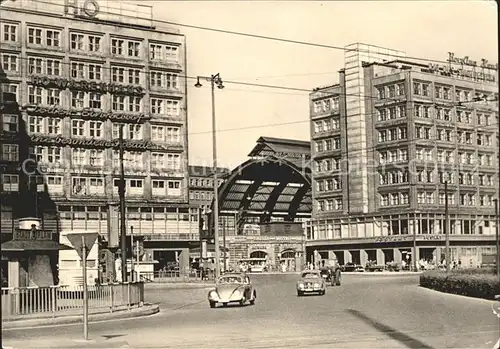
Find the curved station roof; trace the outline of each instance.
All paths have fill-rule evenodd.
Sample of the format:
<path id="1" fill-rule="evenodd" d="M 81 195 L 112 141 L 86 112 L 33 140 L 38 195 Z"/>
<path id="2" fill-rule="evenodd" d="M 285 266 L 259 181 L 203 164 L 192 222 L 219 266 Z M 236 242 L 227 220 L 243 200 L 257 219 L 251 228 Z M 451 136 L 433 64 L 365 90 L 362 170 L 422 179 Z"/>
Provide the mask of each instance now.
<path id="1" fill-rule="evenodd" d="M 219 187 L 219 211 L 221 215 L 226 215 L 238 213 L 244 216 L 259 216 L 261 223 L 269 222 L 272 215 L 284 217 L 285 221 L 293 221 L 297 217 L 310 218 L 312 208 L 310 166 L 310 142 L 266 137 L 261 137 L 257 140 L 257 144 L 249 154 L 250 159 L 241 164 L 230 172 L 225 178 L 225 182 Z"/>

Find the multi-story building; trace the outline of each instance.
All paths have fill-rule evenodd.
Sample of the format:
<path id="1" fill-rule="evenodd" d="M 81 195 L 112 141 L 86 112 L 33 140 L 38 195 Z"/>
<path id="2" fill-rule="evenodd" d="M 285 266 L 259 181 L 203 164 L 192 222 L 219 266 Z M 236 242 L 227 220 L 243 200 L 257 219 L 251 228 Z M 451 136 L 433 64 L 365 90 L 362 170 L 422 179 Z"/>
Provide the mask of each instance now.
<path id="1" fill-rule="evenodd" d="M 194 207 L 198 207 L 203 210 L 209 210 L 212 204 L 213 198 L 213 185 L 214 181 L 213 176 L 213 167 L 201 166 L 192 165 L 194 166 L 188 166 L 189 178 L 189 202 Z M 225 174 L 226 175 L 231 171 L 227 168 L 218 168 L 218 178 L 219 186 L 223 183 Z"/>
<path id="2" fill-rule="evenodd" d="M 313 167 L 313 237 L 309 243 L 324 259 L 335 254 L 342 263 L 353 261 L 364 265 L 368 261 L 375 261 L 380 264 L 405 260 L 416 262 L 423 259 L 441 262 L 444 255 L 446 181 L 448 190 L 449 222 L 452 260 L 467 265 L 479 265 L 483 254 L 493 252 L 495 247 L 495 222 L 494 201 L 498 196 L 498 66 L 482 62 L 472 62 L 468 58 L 458 59 L 451 53 L 447 65 L 423 64 L 406 60 L 402 52 L 359 44 L 347 46 L 345 68 L 339 72 L 340 84 L 316 89 L 310 96 Z"/>
<path id="3" fill-rule="evenodd" d="M 188 204 L 186 73 L 185 36 L 171 28 L 157 28 L 153 25 L 152 8 L 127 4 L 120 2 L 19 0 L 2 2 L 1 37 L 1 61 L 8 80 L 2 83 L 2 90 L 15 93 L 23 111 L 19 126 L 26 128 L 32 160 L 43 174 L 37 180 L 45 186 L 58 211 L 58 230 L 81 229 L 98 230 L 103 237 L 118 229 L 118 222 L 119 132 L 123 129 L 127 217 L 127 232 L 145 237 L 145 249 L 187 251 L 190 242 L 198 240 L 197 208 L 191 208 Z M 2 159 L 18 161 L 8 144 L 3 144 Z M 12 219 L 13 215 L 2 211 L 2 223 Z M 2 183 L 16 177 L 2 177 Z M 187 252 L 181 260 L 188 261 Z M 158 255 L 155 259 L 169 259 Z"/>

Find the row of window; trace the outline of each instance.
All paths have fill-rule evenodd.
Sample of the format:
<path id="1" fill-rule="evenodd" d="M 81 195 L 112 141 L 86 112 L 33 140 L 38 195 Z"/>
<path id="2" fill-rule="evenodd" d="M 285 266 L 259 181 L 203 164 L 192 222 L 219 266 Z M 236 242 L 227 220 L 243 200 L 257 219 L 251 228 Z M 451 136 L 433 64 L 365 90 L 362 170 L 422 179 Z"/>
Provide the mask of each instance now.
<path id="1" fill-rule="evenodd" d="M 490 174 L 478 173 L 467 173 L 460 172 L 458 175 L 458 185 L 475 185 L 477 177 L 477 183 L 481 186 L 495 186 L 495 181 L 494 176 Z M 424 183 L 434 183 L 435 177 L 436 172 L 431 170 L 421 170 L 417 172 L 417 181 Z M 455 183 L 455 176 L 449 175 L 451 176 L 446 177 L 444 173 L 439 173 L 439 177 L 441 184 L 447 179 L 451 184 Z"/>
<path id="2" fill-rule="evenodd" d="M 470 152 L 450 150 L 440 150 L 434 151 L 434 148 L 416 148 L 416 157 L 418 160 L 433 161 L 437 160 L 439 162 L 453 164 L 457 162 L 460 164 L 475 165 L 477 158 L 478 165 L 490 167 L 494 166 L 494 162 L 492 154 L 486 154 L 478 153 L 476 156 L 475 152 Z"/>
<path id="3" fill-rule="evenodd" d="M 427 105 L 415 104 L 414 109 L 414 113 L 415 117 L 424 118 L 431 118 L 433 117 L 439 120 L 452 122 L 454 120 L 453 115 L 453 110 L 448 108 L 434 108 Z M 472 111 L 460 110 L 455 110 L 456 121 L 460 123 L 471 124 L 473 123 Z M 490 115 L 483 112 L 476 111 L 476 121 L 477 125 L 481 125 L 488 126 L 492 125 L 492 121 L 494 118 L 493 114 Z"/>
<path id="4" fill-rule="evenodd" d="M 394 98 L 394 97 L 398 96 L 402 96 L 406 95 L 405 88 L 405 83 L 403 82 L 398 82 L 398 83 L 387 85 L 376 87 L 378 95 L 377 94 L 378 99 Z"/>
<path id="5" fill-rule="evenodd" d="M 377 108 L 377 120 L 380 121 L 384 121 L 391 120 L 399 118 L 403 118 L 407 116 L 406 111 L 406 106 L 404 105 L 400 105 L 398 106 L 394 106 L 386 108 Z"/>
<path id="6" fill-rule="evenodd" d="M 413 94 L 417 96 L 428 97 L 432 97 L 432 95 L 437 99 L 452 101 L 454 95 L 454 102 L 459 102 L 472 101 L 474 96 L 473 91 L 465 88 L 456 87 L 443 85 L 436 83 L 417 81 L 413 81 Z M 395 98 L 397 96 L 402 96 L 406 95 L 404 82 L 399 82 L 377 87 L 377 99 Z M 488 92 L 482 91 L 476 91 L 476 94 L 489 94 Z M 432 94 L 432 89 L 434 90 L 434 94 Z"/>
<path id="7" fill-rule="evenodd" d="M 343 189 L 342 188 L 342 182 L 339 176 L 335 176 L 335 177 L 322 180 L 316 180 L 316 190 L 319 192 L 324 192 Z"/>
<path id="8" fill-rule="evenodd" d="M 151 140 L 155 142 L 180 143 L 182 138 L 180 127 L 159 125 L 145 125 L 114 123 L 112 125 L 112 138 L 115 139 L 119 138 L 119 133 L 120 127 L 124 126 L 123 135 L 123 139 L 138 140 L 143 140 L 145 129 L 150 127 L 151 135 Z M 27 130 L 29 134 L 59 135 L 63 135 L 63 122 L 62 118 L 34 116 L 29 116 Z M 104 139 L 105 135 L 106 123 L 101 121 L 86 120 L 78 119 L 71 119 L 71 133 L 72 137 L 88 137 L 98 139 Z M 19 132 L 19 119 L 18 115 L 10 114 L 4 114 L 2 117 L 2 130 L 5 132 Z"/>
<path id="9" fill-rule="evenodd" d="M 337 171 L 341 169 L 341 163 L 342 159 L 340 158 L 330 158 L 332 159 L 328 159 L 316 160 L 314 163 L 314 168 L 315 172 L 321 173 L 322 172 Z"/>
<path id="10" fill-rule="evenodd" d="M 396 193 L 381 194 L 380 197 L 380 206 L 382 207 L 395 206 L 404 205 L 408 205 L 409 203 L 409 196 L 408 192 L 394 192 Z"/>
<path id="11" fill-rule="evenodd" d="M 491 147 L 493 144 L 493 133 L 488 133 L 484 131 L 472 131 L 437 128 L 415 124 L 415 138 L 420 139 L 429 139 L 447 142 L 453 142 L 455 141 L 460 144 L 471 145 L 477 145 Z M 379 139 L 384 136 L 379 135 Z M 382 130 L 381 132 L 386 130 Z"/>
<path id="12" fill-rule="evenodd" d="M 394 171 L 390 171 L 382 173 L 379 174 L 379 181 L 380 185 L 388 185 L 401 184 L 408 183 L 409 179 L 409 173 L 405 170 L 398 170 Z"/>
<path id="13" fill-rule="evenodd" d="M 394 128 L 379 130 L 379 135 L 378 139 L 379 143 L 394 141 L 407 139 L 407 128 L 405 127 L 394 127 Z"/>
<path id="14" fill-rule="evenodd" d="M 459 199 L 458 204 L 461 206 L 477 206 L 478 202 L 479 206 L 486 207 L 484 206 L 490 207 L 494 205 L 495 196 L 486 194 L 487 195 L 479 195 L 471 193 L 463 193 L 458 196 Z M 438 203 L 443 206 L 446 202 L 446 198 L 445 193 L 438 193 L 438 202 L 436 202 L 436 196 L 435 192 L 431 191 L 423 191 L 417 193 L 417 204 L 434 204 Z M 448 205 L 456 205 L 456 194 L 452 193 L 448 193 Z"/>
<path id="15" fill-rule="evenodd" d="M 202 187 L 213 188 L 213 186 L 214 180 L 212 179 L 207 178 L 203 179 L 195 178 L 191 178 L 190 181 L 190 186 L 193 187 Z M 223 180 L 221 179 L 218 180 L 220 186 L 221 183 L 222 185 Z"/>
<path id="16" fill-rule="evenodd" d="M 144 76 L 148 76 L 149 87 L 164 88 L 174 90 L 179 90 L 179 74 L 173 72 L 155 71 L 149 71 L 149 73 L 141 69 L 113 65 L 109 68 L 104 67 L 104 64 L 71 61 L 69 65 L 69 72 L 66 72 L 62 59 L 34 57 L 28 57 L 28 63 L 27 68 L 28 74 L 35 74 L 56 77 L 60 77 L 69 76 L 74 79 L 86 79 L 98 82 L 111 80 L 113 83 L 139 85 L 144 84 Z M 4 71 L 12 73 L 21 73 L 22 66 L 20 54 L 5 53 L 1 53 L 1 63 Z M 109 76 L 103 73 L 104 69 L 110 69 Z"/>
<path id="17" fill-rule="evenodd" d="M 333 111 L 331 112 L 337 113 L 339 112 L 340 104 L 340 99 L 337 95 L 336 97 L 332 97 L 324 98 L 320 100 L 317 100 L 313 102 L 313 107 L 314 113 L 323 113 Z"/>
<path id="18" fill-rule="evenodd" d="M 104 35 L 96 34 L 79 33 L 70 29 L 68 37 L 70 52 L 82 53 L 86 54 L 91 53 L 97 54 L 110 53 L 115 56 L 143 59 L 145 54 L 143 52 L 147 44 L 143 40 L 139 39 L 106 38 Z M 27 42 L 28 46 L 58 49 L 65 48 L 63 32 L 59 29 L 42 28 L 29 25 L 27 27 Z M 155 43 L 149 43 L 149 60 L 164 61 L 176 63 L 179 61 L 179 45 Z M 20 25 L 16 23 L 4 23 L 1 27 L 1 35 L 3 42 L 7 43 L 20 44 L 21 38 L 20 29 Z"/>
<path id="19" fill-rule="evenodd" d="M 316 200 L 316 207 L 318 212 L 339 211 L 343 210 L 343 202 L 342 197 L 339 197 L 335 198 L 320 200 Z"/>
<path id="20" fill-rule="evenodd" d="M 339 118 L 329 118 L 327 119 L 326 119 L 314 122 L 314 133 L 318 133 L 327 132 L 335 130 L 338 130 L 340 127 L 340 122 Z"/>
<path id="21" fill-rule="evenodd" d="M 151 152 L 148 163 L 145 160 L 144 152 L 132 151 L 124 151 L 124 165 L 127 170 L 133 169 L 136 170 L 144 170 L 149 162 L 152 171 L 160 170 L 182 171 L 182 155 L 178 154 Z M 119 152 L 114 150 L 111 154 L 111 158 L 108 151 L 99 149 L 90 149 L 72 148 L 70 153 L 71 159 L 71 166 L 89 166 L 100 167 L 104 166 L 106 159 L 110 159 L 113 163 L 113 167 L 119 168 Z M 55 165 L 60 167 L 67 164 L 68 157 L 64 155 L 64 148 L 60 147 L 42 146 L 35 146 L 30 148 L 31 155 L 38 163 Z M 11 161 L 15 162 L 19 161 L 19 146 L 16 144 L 2 144 L 2 153 L 1 159 L 5 161 Z"/>
<path id="22" fill-rule="evenodd" d="M 181 127 L 160 125 L 130 124 L 116 123 L 112 123 L 111 134 L 113 139 L 119 138 L 120 127 L 123 127 L 123 138 L 133 140 L 141 140 L 145 139 L 145 130 L 150 129 L 151 139 L 154 142 L 164 142 L 177 144 L 182 141 Z M 102 121 L 75 119 L 71 119 L 70 125 L 71 129 L 70 133 L 72 137 L 76 138 L 81 137 L 87 137 L 97 139 L 106 139 L 105 134 L 107 123 Z M 28 134 L 63 135 L 63 125 L 65 124 L 62 118 L 34 116 L 28 116 L 28 121 L 27 130 Z M 19 115 L 7 114 L 2 115 L 3 132 L 19 132 Z"/>
<path id="23" fill-rule="evenodd" d="M 79 177 L 72 176 L 70 184 L 71 194 L 76 196 L 95 195 L 105 195 L 106 179 L 99 177 Z M 151 179 L 151 189 L 153 195 L 174 196 L 179 196 L 182 194 L 181 187 L 182 182 L 178 180 Z M 37 177 L 37 191 L 43 191 L 46 183 L 49 194 L 62 194 L 65 192 L 64 177 L 49 175 L 45 179 L 45 185 L 43 177 Z M 2 190 L 6 192 L 15 192 L 19 191 L 19 176 L 14 174 L 4 174 L 2 177 Z M 144 195 L 145 186 L 144 188 L 145 179 L 126 179 L 126 193 L 133 195 Z M 113 179 L 113 187 L 119 187 L 119 179 Z M 28 187 L 32 188 L 33 183 L 28 183 Z"/>
<path id="24" fill-rule="evenodd" d="M 70 91 L 71 107 L 77 109 L 88 108 L 104 110 L 108 108 L 116 112 L 126 112 L 139 113 L 145 111 L 144 98 L 137 96 L 111 95 L 108 106 L 106 102 L 106 95 L 98 92 Z M 67 92 L 52 88 L 45 88 L 29 85 L 28 88 L 28 104 L 52 106 L 64 106 L 63 99 Z M 177 117 L 180 116 L 180 101 L 173 99 L 151 97 L 149 100 L 149 113 L 156 115 L 165 115 Z M 19 101 L 21 105 L 25 101 Z"/>
<path id="25" fill-rule="evenodd" d="M 341 149 L 341 146 L 340 137 L 337 137 L 333 138 L 315 141 L 315 152 L 318 153 L 326 151 L 329 151 Z"/>
<path id="26" fill-rule="evenodd" d="M 192 200 L 211 201 L 213 200 L 213 192 L 197 191 L 190 191 L 189 194 L 189 199 Z"/>

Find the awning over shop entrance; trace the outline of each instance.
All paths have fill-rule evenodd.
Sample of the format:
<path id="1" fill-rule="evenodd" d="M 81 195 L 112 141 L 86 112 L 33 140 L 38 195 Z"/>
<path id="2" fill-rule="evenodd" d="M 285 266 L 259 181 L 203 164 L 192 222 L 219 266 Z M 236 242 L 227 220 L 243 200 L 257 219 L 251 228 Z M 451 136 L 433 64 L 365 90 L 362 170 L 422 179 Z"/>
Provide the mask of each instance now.
<path id="1" fill-rule="evenodd" d="M 1 247 L 2 252 L 12 252 L 35 251 L 47 251 L 68 250 L 72 250 L 73 248 L 69 246 L 61 244 L 57 242 L 48 240 L 36 240 L 32 241 L 12 240 L 2 244 Z"/>

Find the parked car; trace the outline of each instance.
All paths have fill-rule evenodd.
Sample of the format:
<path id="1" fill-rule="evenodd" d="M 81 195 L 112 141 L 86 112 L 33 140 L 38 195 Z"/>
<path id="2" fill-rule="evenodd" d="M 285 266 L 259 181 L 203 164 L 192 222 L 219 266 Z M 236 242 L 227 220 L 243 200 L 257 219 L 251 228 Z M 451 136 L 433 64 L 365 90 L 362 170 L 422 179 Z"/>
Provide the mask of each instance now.
<path id="1" fill-rule="evenodd" d="M 342 271 L 347 272 L 364 272 L 364 267 L 361 265 L 350 262 L 348 262 L 342 267 Z"/>
<path id="2" fill-rule="evenodd" d="M 366 271 L 371 272 L 377 271 L 381 272 L 385 270 L 385 265 L 377 265 L 375 261 L 371 261 L 366 264 L 365 269 Z"/>
<path id="3" fill-rule="evenodd" d="M 318 270 L 306 270 L 301 273 L 300 279 L 297 283 L 296 287 L 298 297 L 302 296 L 305 294 L 314 294 L 325 295 L 326 291 L 326 282 L 321 275 L 321 272 Z"/>
<path id="4" fill-rule="evenodd" d="M 254 304 L 257 296 L 256 290 L 254 289 L 249 277 L 249 276 L 244 273 L 228 273 L 223 275 L 216 280 L 215 288 L 208 293 L 208 300 L 211 308 L 215 308 L 218 303 L 222 303 L 223 306 L 227 306 L 230 303 L 238 303 L 243 306 L 247 301 L 252 305 Z"/>

